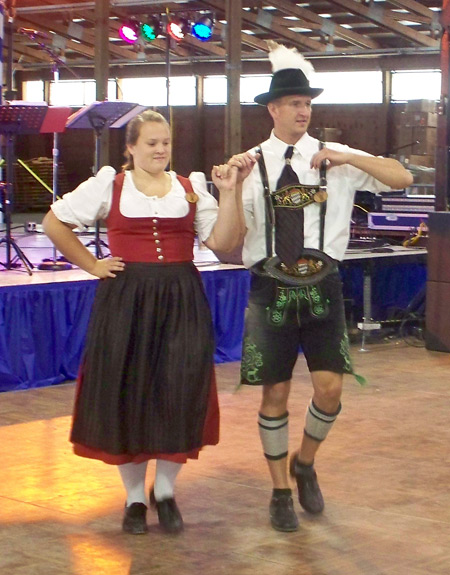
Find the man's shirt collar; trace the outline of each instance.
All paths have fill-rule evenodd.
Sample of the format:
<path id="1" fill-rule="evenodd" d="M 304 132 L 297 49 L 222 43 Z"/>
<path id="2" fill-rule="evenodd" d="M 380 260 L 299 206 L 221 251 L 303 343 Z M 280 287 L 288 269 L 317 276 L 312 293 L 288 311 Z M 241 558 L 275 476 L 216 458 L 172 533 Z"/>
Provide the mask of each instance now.
<path id="1" fill-rule="evenodd" d="M 313 138 L 306 132 L 294 145 L 294 153 L 296 152 L 305 157 L 309 157 L 317 151 L 317 140 Z M 274 152 L 276 156 L 280 158 L 281 161 L 284 160 L 284 156 L 286 148 L 289 144 L 287 144 L 275 136 L 273 129 L 270 136 L 270 141 Z"/>

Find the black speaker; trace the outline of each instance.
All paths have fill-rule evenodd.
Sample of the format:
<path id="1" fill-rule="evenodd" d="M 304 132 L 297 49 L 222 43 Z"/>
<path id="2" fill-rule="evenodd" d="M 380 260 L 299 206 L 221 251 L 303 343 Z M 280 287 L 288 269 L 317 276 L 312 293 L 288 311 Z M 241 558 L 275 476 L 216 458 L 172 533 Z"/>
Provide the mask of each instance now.
<path id="1" fill-rule="evenodd" d="M 426 320 L 426 348 L 433 351 L 450 352 L 450 212 L 434 212 L 429 214 L 428 224 L 429 228 L 429 236 L 427 244 L 428 255 L 427 260 Z"/>

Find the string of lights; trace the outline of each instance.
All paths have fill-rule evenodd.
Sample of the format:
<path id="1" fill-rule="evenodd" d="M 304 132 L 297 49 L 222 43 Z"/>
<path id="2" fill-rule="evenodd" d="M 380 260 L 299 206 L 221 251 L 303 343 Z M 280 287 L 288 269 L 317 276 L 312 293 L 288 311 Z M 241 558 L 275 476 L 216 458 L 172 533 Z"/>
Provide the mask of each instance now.
<path id="1" fill-rule="evenodd" d="M 160 16 L 152 15 L 144 20 L 132 19 L 124 22 L 119 29 L 119 36 L 127 43 L 132 44 L 136 43 L 141 37 L 144 42 L 152 42 L 159 36 L 168 35 L 179 43 L 188 33 L 202 42 L 210 40 L 212 36 L 214 27 L 214 18 L 212 14 L 202 14 L 192 21 L 192 19 L 170 15 L 166 17 L 164 22 Z"/>

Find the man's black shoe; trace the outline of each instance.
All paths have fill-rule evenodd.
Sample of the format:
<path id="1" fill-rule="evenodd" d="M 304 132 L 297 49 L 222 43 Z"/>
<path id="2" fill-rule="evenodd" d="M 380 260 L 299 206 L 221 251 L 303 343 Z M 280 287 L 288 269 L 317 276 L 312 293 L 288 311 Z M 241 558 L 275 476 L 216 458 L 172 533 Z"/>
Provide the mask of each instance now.
<path id="1" fill-rule="evenodd" d="M 291 456 L 290 463 L 290 476 L 296 480 L 298 489 L 299 501 L 304 510 L 312 514 L 318 514 L 322 512 L 324 508 L 324 500 L 317 480 L 317 476 L 315 471 L 313 465 L 304 465 L 297 460 L 296 454 Z"/>
<path id="2" fill-rule="evenodd" d="M 132 534 L 143 534 L 148 531 L 148 527 L 146 521 L 146 517 L 147 507 L 144 503 L 136 502 L 130 505 L 125 507 L 125 512 L 122 525 L 122 528 L 124 532 Z"/>
<path id="3" fill-rule="evenodd" d="M 270 519 L 272 527 L 279 531 L 288 532 L 297 531 L 299 524 L 293 505 L 293 501 L 290 490 L 285 490 L 290 492 L 278 494 L 274 493 L 271 500 L 269 509 L 270 513 Z"/>

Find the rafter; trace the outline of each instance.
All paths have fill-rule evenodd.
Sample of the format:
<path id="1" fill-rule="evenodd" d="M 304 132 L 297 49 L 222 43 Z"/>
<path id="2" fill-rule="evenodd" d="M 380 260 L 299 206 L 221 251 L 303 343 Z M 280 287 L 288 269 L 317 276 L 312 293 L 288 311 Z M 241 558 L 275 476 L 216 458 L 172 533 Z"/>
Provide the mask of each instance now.
<path id="1" fill-rule="evenodd" d="M 267 51 L 267 40 L 271 39 L 297 48 L 310 56 L 326 60 L 338 55 L 353 55 L 376 58 L 401 54 L 412 59 L 419 53 L 428 56 L 440 52 L 442 2 L 438 0 L 386 0 L 380 3 L 373 0 L 316 0 L 305 3 L 294 0 L 242 0 L 241 32 L 235 37 L 240 38 L 242 61 L 250 61 L 262 57 Z M 169 53 L 174 63 L 209 61 L 220 63 L 226 62 L 226 49 L 221 39 L 225 37 L 226 13 L 224 0 L 168 0 L 110 0 L 109 23 L 109 60 L 111 65 L 164 64 Z M 15 31 L 22 26 L 47 33 L 49 38 L 42 41 L 57 50 L 58 44 L 70 66 L 92 67 L 95 60 L 96 16 L 95 8 L 97 0 L 19 0 L 13 26 Z M 118 29 L 124 20 L 133 17 L 139 20 L 151 15 L 159 15 L 164 22 L 168 13 L 193 20 L 200 11 L 212 12 L 215 19 L 214 35 L 209 42 L 201 42 L 189 33 L 180 43 L 161 36 L 149 44 L 140 37 L 135 45 L 129 45 L 118 37 Z M 22 55 L 22 62 L 35 61 L 39 68 L 39 60 L 47 68 L 47 55 L 33 41 L 15 33 L 13 39 L 13 60 L 15 64 Z M 32 50 L 27 54 L 22 53 L 25 48 Z M 48 34 L 51 29 L 56 35 Z"/>
<path id="2" fill-rule="evenodd" d="M 417 14 L 426 18 L 431 22 L 437 19 L 438 14 L 422 4 L 414 0 L 388 0 L 389 4 L 397 7 L 403 9 L 405 9 L 414 14 Z"/>
<path id="3" fill-rule="evenodd" d="M 304 19 L 306 28 L 311 23 L 325 35 L 332 36 L 337 36 L 354 45 L 362 47 L 375 49 L 379 47 L 378 44 L 366 36 L 361 35 L 335 23 L 331 19 L 324 18 L 309 10 L 298 6 L 296 3 L 292 3 L 287 0 L 270 0 L 270 4 L 274 6 L 285 13 Z"/>
<path id="4" fill-rule="evenodd" d="M 242 44 L 246 45 L 253 48 L 267 52 L 268 50 L 267 43 L 263 40 L 258 39 L 256 36 L 241 32 L 241 38 Z M 215 26 L 217 29 L 218 33 L 222 35 L 222 34 L 227 33 L 223 30 L 226 29 L 226 25 L 221 24 L 220 22 L 216 22 Z"/>
<path id="5" fill-rule="evenodd" d="M 373 4 L 367 7 L 354 0 L 329 0 L 331 4 L 344 8 L 350 12 L 364 17 L 365 19 L 408 39 L 419 45 L 436 48 L 439 47 L 439 42 L 428 36 L 419 32 L 416 32 L 390 18 L 387 10 Z"/>
<path id="6" fill-rule="evenodd" d="M 17 19 L 17 24 L 21 24 L 25 27 L 29 26 L 33 26 L 33 28 L 43 32 L 47 32 L 51 31 L 67 39 L 67 43 L 66 48 L 73 51 L 90 57 L 94 54 L 95 38 L 95 34 L 87 28 L 83 29 L 81 40 L 70 35 L 68 26 L 64 26 L 55 22 L 50 22 L 41 15 L 30 20 L 29 18 Z M 132 58 L 130 50 L 116 46 L 110 43 L 109 49 L 111 54 L 118 58 Z"/>
<path id="7" fill-rule="evenodd" d="M 326 50 L 326 45 L 316 41 L 304 35 L 293 32 L 283 26 L 280 22 L 280 18 L 274 17 L 259 8 L 256 14 L 252 12 L 243 11 L 242 18 L 243 22 L 246 22 L 284 38 L 295 46 L 301 46 L 313 51 L 322 52 Z M 217 10 L 222 8 L 220 0 L 205 0 L 203 4 Z"/>
<path id="8" fill-rule="evenodd" d="M 20 55 L 18 59 L 21 63 L 30 62 L 36 63 L 44 61 L 47 63 L 51 63 L 51 57 L 46 53 L 44 53 L 40 50 L 28 47 L 24 45 L 20 45 L 15 47 L 16 53 Z M 20 65 L 19 63 L 14 66 L 20 70 Z M 23 61 L 23 55 L 26 58 Z"/>

